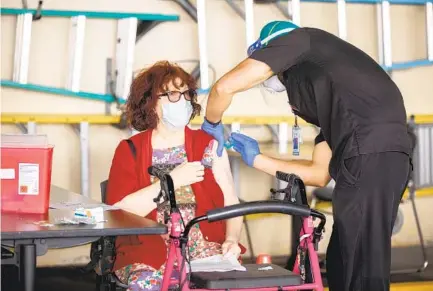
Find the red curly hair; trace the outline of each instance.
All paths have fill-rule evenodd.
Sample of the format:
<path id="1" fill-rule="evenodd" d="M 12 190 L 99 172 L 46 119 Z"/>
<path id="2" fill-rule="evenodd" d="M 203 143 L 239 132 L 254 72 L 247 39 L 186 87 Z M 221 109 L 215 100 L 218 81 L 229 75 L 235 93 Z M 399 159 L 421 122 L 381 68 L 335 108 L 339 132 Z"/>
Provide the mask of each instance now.
<path id="1" fill-rule="evenodd" d="M 179 89 L 185 85 L 191 90 L 197 91 L 197 84 L 195 79 L 188 73 L 180 67 L 167 61 L 159 61 L 149 68 L 142 71 L 136 76 L 131 85 L 130 92 L 126 104 L 126 111 L 128 122 L 132 127 L 138 131 L 143 131 L 149 129 L 155 129 L 159 121 L 156 110 L 156 106 L 158 101 L 158 94 L 167 91 L 168 84 L 172 82 L 175 87 Z M 193 108 L 191 119 L 200 114 L 201 107 L 197 102 L 197 95 L 195 94 L 191 101 Z"/>

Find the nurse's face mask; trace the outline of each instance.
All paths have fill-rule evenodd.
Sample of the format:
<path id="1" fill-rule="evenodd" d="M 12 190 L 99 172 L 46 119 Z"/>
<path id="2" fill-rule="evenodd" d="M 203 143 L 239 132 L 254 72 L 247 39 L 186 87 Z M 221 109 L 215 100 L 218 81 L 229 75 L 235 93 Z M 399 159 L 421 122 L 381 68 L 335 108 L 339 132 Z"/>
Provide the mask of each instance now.
<path id="1" fill-rule="evenodd" d="M 193 110 L 191 102 L 195 95 L 196 94 L 194 90 L 188 90 L 182 91 L 170 91 L 159 95 L 161 102 L 162 115 L 161 120 L 163 124 L 167 127 L 172 130 L 180 130 L 184 128 L 190 121 Z"/>

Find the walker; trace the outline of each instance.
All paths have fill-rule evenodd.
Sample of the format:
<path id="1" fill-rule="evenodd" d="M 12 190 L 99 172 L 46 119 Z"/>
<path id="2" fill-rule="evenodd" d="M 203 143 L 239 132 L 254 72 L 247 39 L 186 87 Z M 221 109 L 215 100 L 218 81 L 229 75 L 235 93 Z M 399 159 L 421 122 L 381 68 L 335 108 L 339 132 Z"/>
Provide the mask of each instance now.
<path id="1" fill-rule="evenodd" d="M 206 215 L 196 217 L 187 224 L 182 233 L 181 228 L 181 216 L 176 204 L 173 181 L 170 175 L 159 171 L 150 166 L 149 173 L 160 179 L 164 199 L 170 202 L 170 216 L 171 226 L 170 245 L 161 290 L 172 290 L 187 291 L 194 290 L 244 291 L 253 290 L 257 291 L 308 290 L 324 291 L 317 253 L 318 244 L 321 239 L 326 219 L 323 214 L 305 205 L 300 205 L 293 203 L 295 190 L 306 191 L 301 179 L 295 175 L 277 172 L 277 178 L 289 183 L 285 189 L 271 190 L 273 194 L 284 193 L 284 199 L 274 198 L 268 201 L 255 201 L 209 210 Z M 186 252 L 189 232 L 194 225 L 203 221 L 213 222 L 257 213 L 278 213 L 301 217 L 303 222 L 300 234 L 300 240 L 293 272 L 272 264 L 245 264 L 246 271 L 208 272 L 186 272 L 186 264 L 190 263 Z M 173 279 L 174 270 L 181 274 L 179 279 Z M 320 220 L 318 225 L 314 227 L 314 222 L 316 218 Z"/>

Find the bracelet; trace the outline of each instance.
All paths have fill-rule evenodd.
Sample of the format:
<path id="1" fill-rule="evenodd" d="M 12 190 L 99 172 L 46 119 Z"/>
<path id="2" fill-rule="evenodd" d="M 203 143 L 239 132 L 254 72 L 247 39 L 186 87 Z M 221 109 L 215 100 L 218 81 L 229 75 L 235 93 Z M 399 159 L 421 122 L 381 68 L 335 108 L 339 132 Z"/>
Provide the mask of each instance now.
<path id="1" fill-rule="evenodd" d="M 206 121 L 208 123 L 214 127 L 218 126 L 221 122 L 221 119 L 220 121 L 213 123 L 215 122 L 210 122 L 205 116 L 204 118 Z"/>

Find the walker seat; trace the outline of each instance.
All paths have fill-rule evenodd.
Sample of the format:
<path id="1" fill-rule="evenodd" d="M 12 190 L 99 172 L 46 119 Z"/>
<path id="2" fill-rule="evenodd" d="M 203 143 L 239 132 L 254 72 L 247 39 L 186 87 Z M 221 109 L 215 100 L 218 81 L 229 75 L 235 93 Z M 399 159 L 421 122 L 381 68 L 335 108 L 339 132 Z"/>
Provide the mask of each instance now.
<path id="1" fill-rule="evenodd" d="M 196 272 L 191 273 L 190 282 L 191 289 L 226 289 L 224 290 L 237 288 L 241 289 L 245 288 L 260 288 L 284 286 L 296 286 L 302 284 L 301 277 L 294 273 L 279 266 L 272 264 L 245 264 L 246 271 L 211 272 Z"/>

